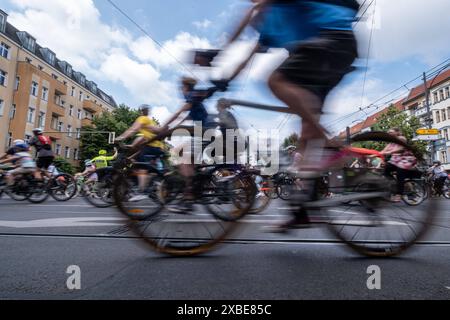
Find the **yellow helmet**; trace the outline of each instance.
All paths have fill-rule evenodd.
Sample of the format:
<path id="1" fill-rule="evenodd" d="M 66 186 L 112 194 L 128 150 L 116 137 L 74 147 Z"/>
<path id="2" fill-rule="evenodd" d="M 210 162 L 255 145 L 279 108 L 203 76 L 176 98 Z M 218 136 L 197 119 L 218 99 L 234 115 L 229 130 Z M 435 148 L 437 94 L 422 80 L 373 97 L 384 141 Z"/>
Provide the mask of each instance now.
<path id="1" fill-rule="evenodd" d="M 107 151 L 105 150 L 100 150 L 99 153 L 100 156 L 103 156 L 107 154 Z"/>

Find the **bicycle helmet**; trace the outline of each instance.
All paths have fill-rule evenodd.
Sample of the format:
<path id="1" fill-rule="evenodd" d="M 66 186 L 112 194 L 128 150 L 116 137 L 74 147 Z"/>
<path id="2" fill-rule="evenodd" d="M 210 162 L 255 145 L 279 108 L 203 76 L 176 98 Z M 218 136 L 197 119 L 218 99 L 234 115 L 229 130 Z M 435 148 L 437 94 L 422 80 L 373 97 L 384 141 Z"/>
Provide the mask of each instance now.
<path id="1" fill-rule="evenodd" d="M 34 128 L 32 132 L 39 135 L 43 133 L 43 130 L 40 128 Z"/>
<path id="2" fill-rule="evenodd" d="M 21 150 L 28 150 L 29 148 L 27 144 L 25 143 L 16 143 L 15 145 L 14 143 L 14 148 Z"/>
<path id="3" fill-rule="evenodd" d="M 85 160 L 84 164 L 85 164 L 86 167 L 90 166 L 94 165 L 93 164 L 92 160 Z"/>
<path id="4" fill-rule="evenodd" d="M 20 139 L 16 139 L 18 140 L 14 140 L 13 145 L 14 146 L 16 146 L 18 144 L 25 144 L 25 141 Z"/>
<path id="5" fill-rule="evenodd" d="M 100 156 L 103 156 L 107 154 L 107 151 L 105 150 L 100 150 L 99 153 Z"/>
<path id="6" fill-rule="evenodd" d="M 286 146 L 285 151 L 294 151 L 298 148 L 296 146 L 292 145 L 291 145 L 287 147 Z"/>

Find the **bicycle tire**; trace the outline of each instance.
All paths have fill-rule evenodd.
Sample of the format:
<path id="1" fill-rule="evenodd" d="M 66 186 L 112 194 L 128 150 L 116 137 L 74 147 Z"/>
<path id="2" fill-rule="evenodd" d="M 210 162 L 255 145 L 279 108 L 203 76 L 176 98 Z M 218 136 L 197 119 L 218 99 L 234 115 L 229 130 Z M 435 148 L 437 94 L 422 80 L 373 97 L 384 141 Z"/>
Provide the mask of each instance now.
<path id="1" fill-rule="evenodd" d="M 376 197 L 359 201 L 359 206 L 344 210 L 337 210 L 339 206 L 329 209 L 327 225 L 332 234 L 355 251 L 365 256 L 378 257 L 388 257 L 398 255 L 408 249 L 425 236 L 439 209 L 439 203 L 431 199 L 424 204 L 418 211 L 409 212 L 401 207 L 401 203 L 395 203 L 381 196 Z M 372 132 L 359 135 L 351 139 L 351 143 L 358 143 L 372 141 L 398 144 L 420 157 L 415 148 L 386 133 L 378 132 Z M 389 195 L 389 189 L 383 176 L 372 176 L 362 178 L 361 183 L 365 183 L 366 191 L 377 191 L 384 190 Z M 399 216 L 391 216 L 395 208 L 399 210 L 395 212 L 403 212 L 410 216 L 406 219 Z M 400 231 L 392 233 L 396 239 L 387 239 L 393 229 Z M 340 212 L 336 220 L 332 211 Z M 383 205 L 390 206 L 383 214 Z M 362 235 L 361 229 L 367 230 L 366 236 Z M 420 220 L 412 214 L 420 215 Z M 412 227 L 416 225 L 416 230 Z M 385 220 L 389 218 L 394 220 Z"/>

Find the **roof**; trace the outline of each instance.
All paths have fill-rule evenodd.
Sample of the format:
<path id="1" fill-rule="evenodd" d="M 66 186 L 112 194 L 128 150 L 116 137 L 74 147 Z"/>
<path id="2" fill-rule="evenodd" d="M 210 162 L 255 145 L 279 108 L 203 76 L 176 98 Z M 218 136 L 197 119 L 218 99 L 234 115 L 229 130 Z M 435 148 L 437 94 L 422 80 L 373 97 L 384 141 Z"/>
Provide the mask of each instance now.
<path id="1" fill-rule="evenodd" d="M 368 117 L 363 121 L 355 125 L 350 128 L 350 135 L 353 135 L 360 132 L 365 129 L 373 127 L 374 125 L 378 123 L 378 121 L 383 114 L 387 113 L 390 107 L 392 106 L 396 109 L 403 112 L 404 108 L 403 103 L 404 99 L 401 99 L 396 102 L 386 107 L 380 111 Z M 343 132 L 338 136 L 345 136 L 347 132 Z"/>
<path id="2" fill-rule="evenodd" d="M 114 107 L 118 107 L 115 101 L 111 95 L 109 95 L 97 87 L 97 90 L 93 90 L 86 85 L 88 82 L 86 81 L 85 85 L 81 84 L 74 76 L 75 71 L 74 69 L 70 78 L 60 66 L 61 59 L 60 61 L 56 56 L 54 65 L 51 65 L 51 67 L 68 77 L 82 87 L 94 94 L 101 99 L 104 100 L 102 97 L 102 94 L 110 98 L 110 101 L 104 101 Z M 22 43 L 17 33 L 21 31 L 19 30 L 9 23 L 7 21 L 5 30 L 5 34 L 9 39 L 17 44 L 22 47 Z M 30 52 L 43 61 L 48 64 L 45 58 L 42 54 L 41 49 L 49 49 L 42 47 L 37 43 L 36 43 L 34 52 Z"/>
<path id="3" fill-rule="evenodd" d="M 433 87 L 437 86 L 443 82 L 449 79 L 450 79 L 450 69 L 447 70 L 441 73 L 436 77 L 427 81 L 427 88 L 430 89 Z M 417 86 L 411 90 L 408 96 L 403 103 L 404 104 L 405 104 L 424 95 L 425 93 L 424 87 L 426 87 L 422 84 Z"/>

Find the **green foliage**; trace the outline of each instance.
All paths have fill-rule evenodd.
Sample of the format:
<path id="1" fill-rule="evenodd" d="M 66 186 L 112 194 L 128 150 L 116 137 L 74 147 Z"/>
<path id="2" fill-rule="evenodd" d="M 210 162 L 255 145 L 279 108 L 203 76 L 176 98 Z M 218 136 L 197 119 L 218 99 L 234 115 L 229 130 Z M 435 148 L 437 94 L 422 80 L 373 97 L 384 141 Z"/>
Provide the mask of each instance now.
<path id="1" fill-rule="evenodd" d="M 282 147 L 285 148 L 286 148 L 291 145 L 297 146 L 299 139 L 299 135 L 295 133 L 294 133 L 289 136 L 290 137 L 285 138 L 282 144 Z"/>
<path id="2" fill-rule="evenodd" d="M 423 127 L 418 118 L 414 116 L 409 116 L 401 111 L 397 110 L 392 104 L 386 113 L 382 114 L 378 121 L 372 128 L 373 131 L 379 131 L 386 132 L 390 129 L 395 127 L 400 129 L 403 135 L 407 138 L 408 142 L 415 146 L 419 151 L 422 156 L 426 153 L 426 142 L 418 141 L 412 141 L 413 138 L 417 129 Z M 376 142 L 368 142 L 366 143 L 361 143 L 360 146 L 365 148 L 374 149 L 380 151 L 386 146 L 382 143 Z"/>
<path id="3" fill-rule="evenodd" d="M 58 157 L 54 159 L 53 163 L 59 172 L 64 173 L 71 174 L 71 175 L 75 173 L 75 169 L 74 168 L 66 159 L 59 157 Z"/>
<path id="4" fill-rule="evenodd" d="M 123 104 L 122 104 L 111 112 L 105 112 L 98 116 L 94 117 L 92 124 L 94 126 L 83 127 L 81 131 L 86 132 L 81 135 L 81 140 L 80 155 L 82 160 L 91 159 L 98 155 L 98 151 L 104 149 L 113 154 L 113 146 L 108 144 L 108 134 L 100 133 L 94 133 L 99 131 L 104 132 L 115 132 L 117 137 L 129 128 L 139 116 L 139 111 L 134 110 Z"/>

